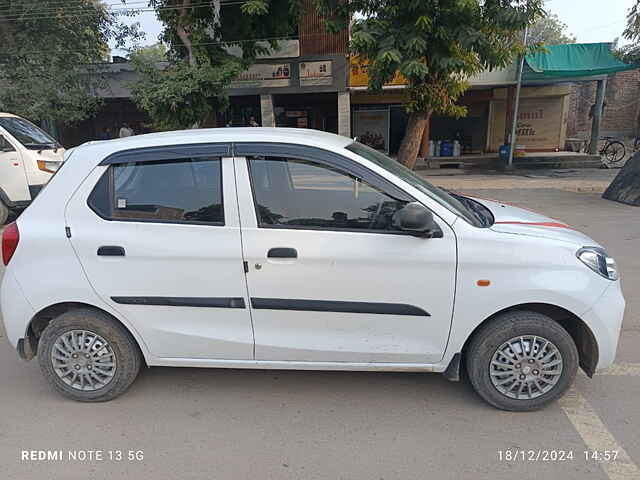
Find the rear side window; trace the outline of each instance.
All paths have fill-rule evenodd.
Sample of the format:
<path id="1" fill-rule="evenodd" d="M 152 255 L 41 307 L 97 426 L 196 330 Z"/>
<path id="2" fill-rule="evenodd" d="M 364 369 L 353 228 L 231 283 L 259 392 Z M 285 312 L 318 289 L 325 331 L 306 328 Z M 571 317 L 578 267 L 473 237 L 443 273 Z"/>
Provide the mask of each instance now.
<path id="1" fill-rule="evenodd" d="M 184 159 L 112 164 L 96 185 L 88 200 L 89 205 L 97 214 L 106 219 L 113 220 L 171 223 L 201 223 L 219 225 L 224 225 L 221 166 L 220 158 L 210 158 Z"/>

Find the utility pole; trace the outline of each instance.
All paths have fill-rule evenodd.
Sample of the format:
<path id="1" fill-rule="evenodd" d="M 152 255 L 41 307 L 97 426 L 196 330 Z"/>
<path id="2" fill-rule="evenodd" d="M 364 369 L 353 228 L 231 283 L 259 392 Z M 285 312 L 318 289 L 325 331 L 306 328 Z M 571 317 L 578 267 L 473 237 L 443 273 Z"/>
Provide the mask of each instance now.
<path id="1" fill-rule="evenodd" d="M 592 126 L 590 143 L 589 148 L 589 153 L 593 155 L 598 154 L 598 144 L 600 135 L 601 119 L 602 119 L 604 102 L 606 92 L 607 78 L 597 81 L 596 101 L 592 108 Z"/>
<path id="2" fill-rule="evenodd" d="M 519 62 L 517 76 L 517 82 L 512 121 L 511 134 L 509 140 L 509 154 L 508 158 L 507 169 L 513 168 L 513 159 L 516 140 L 516 134 L 519 111 L 520 96 L 521 92 L 523 71 L 525 58 L 524 54 L 521 54 Z M 528 36 L 528 25 L 524 31 L 524 38 L 523 42 L 526 47 Z"/>

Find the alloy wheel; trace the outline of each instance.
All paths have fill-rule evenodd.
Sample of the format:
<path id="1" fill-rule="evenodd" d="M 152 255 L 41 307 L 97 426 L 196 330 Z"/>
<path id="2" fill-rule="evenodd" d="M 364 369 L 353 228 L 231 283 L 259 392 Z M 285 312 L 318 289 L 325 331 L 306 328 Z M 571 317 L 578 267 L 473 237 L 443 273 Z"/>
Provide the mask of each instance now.
<path id="1" fill-rule="evenodd" d="M 104 387 L 113 379 L 117 368 L 115 354 L 108 342 L 102 337 L 93 332 L 86 330 L 70 330 L 59 336 L 54 343 L 51 352 L 51 359 L 54 370 L 58 376 L 62 380 L 69 386 L 75 389 L 85 391 L 94 391 Z"/>
<path id="2" fill-rule="evenodd" d="M 536 398 L 552 390 L 560 378 L 563 370 L 563 360 L 559 349 L 550 341 L 540 336 L 529 335 L 515 337 L 505 342 L 497 349 L 492 357 L 489 367 L 490 378 L 493 385 L 500 393 L 510 398 L 526 400 Z"/>

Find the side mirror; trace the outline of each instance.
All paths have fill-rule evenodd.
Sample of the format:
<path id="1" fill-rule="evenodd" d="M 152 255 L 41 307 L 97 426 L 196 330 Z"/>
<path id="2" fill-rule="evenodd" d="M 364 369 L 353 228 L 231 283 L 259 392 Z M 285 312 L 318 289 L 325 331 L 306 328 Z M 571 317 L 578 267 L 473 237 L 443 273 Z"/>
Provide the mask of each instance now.
<path id="1" fill-rule="evenodd" d="M 432 212 L 420 203 L 416 202 L 410 202 L 394 214 L 393 224 L 401 230 L 413 233 L 417 236 L 428 238 L 443 238 L 443 232 L 434 220 Z"/>

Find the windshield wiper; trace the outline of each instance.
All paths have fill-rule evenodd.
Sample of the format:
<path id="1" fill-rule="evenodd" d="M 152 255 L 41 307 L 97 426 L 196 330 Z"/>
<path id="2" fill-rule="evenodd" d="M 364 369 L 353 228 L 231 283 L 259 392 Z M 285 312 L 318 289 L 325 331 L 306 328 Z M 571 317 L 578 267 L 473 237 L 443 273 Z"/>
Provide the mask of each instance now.
<path id="1" fill-rule="evenodd" d="M 46 149 L 52 149 L 56 150 L 61 147 L 60 146 L 57 142 L 48 142 L 44 143 L 27 143 L 23 144 L 26 148 L 43 150 Z"/>

